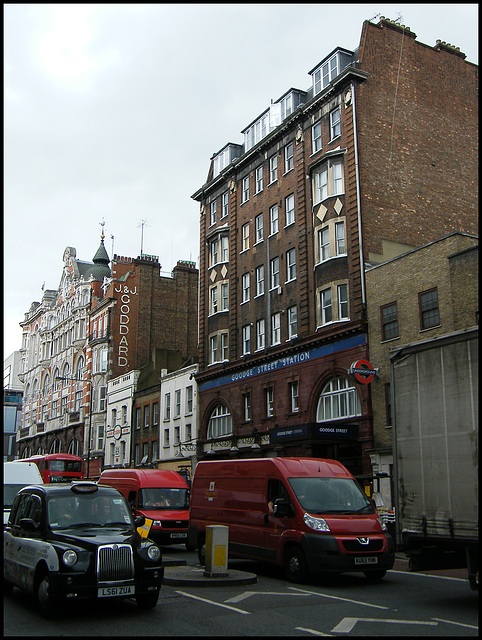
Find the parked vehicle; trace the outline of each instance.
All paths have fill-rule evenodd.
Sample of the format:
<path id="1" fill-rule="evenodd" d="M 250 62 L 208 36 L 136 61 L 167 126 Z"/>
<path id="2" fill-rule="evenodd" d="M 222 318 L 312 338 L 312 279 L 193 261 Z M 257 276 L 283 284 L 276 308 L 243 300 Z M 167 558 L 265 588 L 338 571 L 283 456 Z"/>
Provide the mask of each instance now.
<path id="1" fill-rule="evenodd" d="M 192 484 L 188 540 L 190 545 L 197 547 L 200 561 L 204 565 L 205 555 L 206 525 L 224 525 L 229 527 L 228 553 L 230 557 L 247 558 L 274 563 L 284 567 L 287 579 L 293 582 L 305 582 L 309 573 L 361 571 L 372 580 L 380 580 L 394 564 L 394 543 L 373 505 L 349 471 L 338 461 L 312 458 L 266 458 L 199 462 L 196 468 Z"/>
<path id="2" fill-rule="evenodd" d="M 159 544 L 166 545 L 183 543 L 187 544 L 187 534 L 189 514 L 189 487 L 184 478 L 176 472 L 171 470 L 145 469 L 110 469 L 102 472 L 98 484 L 112 486 L 119 490 L 127 499 L 135 516 L 144 516 L 153 521 L 149 536 Z"/>
<path id="3" fill-rule="evenodd" d="M 20 489 L 31 484 L 43 484 L 42 478 L 37 466 L 33 463 L 20 461 L 12 461 L 10 462 L 4 462 L 4 526 L 7 522 L 11 507 L 15 497 Z"/>
<path id="4" fill-rule="evenodd" d="M 68 483 L 83 478 L 82 464 L 82 458 L 78 456 L 66 453 L 55 453 L 53 454 L 47 454 L 37 455 L 21 460 L 35 463 L 38 467 L 42 476 L 44 483 L 64 482 Z"/>
<path id="5" fill-rule="evenodd" d="M 4 592 L 11 592 L 14 586 L 34 593 L 42 615 L 50 616 L 59 611 L 63 602 L 91 598 L 135 598 L 140 609 L 151 609 L 157 602 L 164 572 L 160 548 L 147 538 L 142 538 L 135 529 L 144 523 L 143 517 L 134 522 L 128 503 L 118 491 L 109 487 L 100 487 L 95 483 L 85 481 L 71 484 L 31 486 L 21 489 L 15 498 L 4 534 Z"/>
<path id="6" fill-rule="evenodd" d="M 400 549 L 409 556 L 411 570 L 458 568 L 468 568 L 468 578 L 472 590 L 478 587 L 478 329 L 474 328 L 403 346 L 391 352 L 391 376 L 394 441 L 394 457 L 396 466 L 397 540 Z"/>

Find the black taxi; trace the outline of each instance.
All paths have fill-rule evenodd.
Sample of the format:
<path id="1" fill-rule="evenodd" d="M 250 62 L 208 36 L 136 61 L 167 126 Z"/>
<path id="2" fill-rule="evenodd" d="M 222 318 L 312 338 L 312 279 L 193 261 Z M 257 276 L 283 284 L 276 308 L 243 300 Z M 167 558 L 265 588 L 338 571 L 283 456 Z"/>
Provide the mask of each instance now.
<path id="1" fill-rule="evenodd" d="M 41 613 L 48 616 L 55 614 L 66 600 L 93 598 L 134 598 L 141 609 L 152 609 L 157 603 L 164 573 L 161 552 L 158 546 L 143 535 L 144 518 L 133 519 L 128 503 L 118 490 L 92 482 L 80 481 L 71 484 L 27 486 L 21 489 L 14 500 L 8 521 L 4 529 L 4 587 L 6 594 L 15 587 L 32 592 L 36 597 Z"/>

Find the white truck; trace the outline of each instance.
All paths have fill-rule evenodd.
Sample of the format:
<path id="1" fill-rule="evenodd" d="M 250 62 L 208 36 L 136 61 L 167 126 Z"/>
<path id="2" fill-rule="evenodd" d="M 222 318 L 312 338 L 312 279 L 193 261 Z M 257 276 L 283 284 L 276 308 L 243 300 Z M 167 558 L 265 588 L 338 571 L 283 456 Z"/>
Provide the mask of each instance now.
<path id="1" fill-rule="evenodd" d="M 33 484 L 43 484 L 43 480 L 37 465 L 31 462 L 18 461 L 4 462 L 4 526 L 7 522 L 13 501 L 19 490 L 25 486 Z"/>
<path id="2" fill-rule="evenodd" d="M 432 339 L 401 346 L 390 351 L 392 407 L 397 518 L 396 524 L 398 549 L 406 553 L 409 558 L 411 570 L 467 568 L 470 588 L 478 590 L 478 326 Z"/>

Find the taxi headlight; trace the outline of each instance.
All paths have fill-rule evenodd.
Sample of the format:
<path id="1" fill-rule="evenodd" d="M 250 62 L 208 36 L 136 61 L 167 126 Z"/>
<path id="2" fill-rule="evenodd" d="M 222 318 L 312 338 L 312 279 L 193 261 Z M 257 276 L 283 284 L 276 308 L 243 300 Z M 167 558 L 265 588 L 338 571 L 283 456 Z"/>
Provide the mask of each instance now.
<path id="1" fill-rule="evenodd" d="M 147 554 L 150 560 L 153 561 L 157 561 L 159 560 L 161 556 L 161 552 L 159 548 L 155 545 L 150 545 L 147 550 Z"/>
<path id="2" fill-rule="evenodd" d="M 319 531 L 330 532 L 330 528 L 326 521 L 322 518 L 318 518 L 311 515 L 307 513 L 305 513 L 303 518 L 306 525 L 315 531 Z"/>
<path id="3" fill-rule="evenodd" d="M 71 566 L 75 565 L 78 559 L 77 553 L 73 550 L 69 549 L 64 552 L 62 557 L 63 561 L 66 566 Z"/>

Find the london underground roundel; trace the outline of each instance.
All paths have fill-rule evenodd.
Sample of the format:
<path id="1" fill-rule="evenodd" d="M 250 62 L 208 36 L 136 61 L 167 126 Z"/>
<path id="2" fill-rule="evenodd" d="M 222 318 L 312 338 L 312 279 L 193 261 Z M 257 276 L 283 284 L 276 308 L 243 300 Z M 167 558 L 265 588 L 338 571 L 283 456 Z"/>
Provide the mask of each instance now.
<path id="1" fill-rule="evenodd" d="M 365 384 L 371 383 L 375 377 L 378 377 L 378 369 L 374 369 L 368 360 L 361 359 L 351 364 L 348 371 L 350 375 L 354 378 L 356 382 L 360 383 Z"/>

